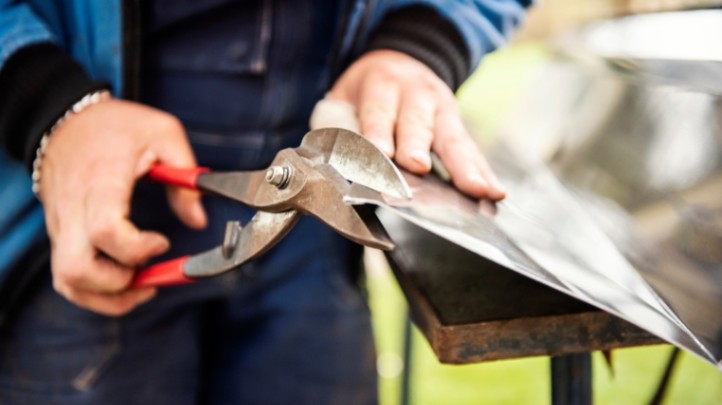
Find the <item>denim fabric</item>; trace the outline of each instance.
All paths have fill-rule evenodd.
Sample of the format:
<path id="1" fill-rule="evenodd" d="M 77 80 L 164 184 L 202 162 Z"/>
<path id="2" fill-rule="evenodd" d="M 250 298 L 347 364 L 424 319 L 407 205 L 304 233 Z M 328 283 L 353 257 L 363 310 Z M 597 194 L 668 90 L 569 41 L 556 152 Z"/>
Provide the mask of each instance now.
<path id="1" fill-rule="evenodd" d="M 43 212 L 31 190 L 31 181 L 23 166 L 10 160 L 0 148 L 0 191 L 0 201 L 13 201 L 13 204 L 7 204 L 0 211 L 0 257 L 0 290 L 10 272 L 2 272 L 3 268 L 10 268 L 16 265 L 26 250 L 41 239 L 44 233 L 44 217 Z"/>
<path id="2" fill-rule="evenodd" d="M 24 46 L 40 42 L 54 42 L 78 60 L 93 78 L 111 83 L 116 94 L 121 94 L 123 57 L 122 52 L 122 14 L 121 10 L 122 0 L 106 0 L 102 1 L 82 0 L 53 1 L 49 0 L 0 0 L 0 68 L 13 53 Z"/>
<path id="3" fill-rule="evenodd" d="M 345 271 L 349 264 L 342 261 L 359 258 L 350 250 L 357 249 L 313 219 L 304 217 L 290 234 L 270 253 L 246 268 L 246 277 L 241 270 L 187 286 L 163 289 L 155 299 L 122 318 L 107 318 L 79 309 L 54 293 L 48 276 L 27 296 L 21 311 L 15 315 L 13 327 L 0 334 L 0 403 L 9 405 L 100 404 L 367 404 L 376 402 L 374 356 L 367 308 L 358 290 L 351 284 Z"/>
<path id="4" fill-rule="evenodd" d="M 106 318 L 75 307 L 52 291 L 49 273 L 26 294 L 8 326 L 0 331 L 0 404 L 229 404 L 233 403 L 308 404 L 364 404 L 376 402 L 374 356 L 367 308 L 351 276 L 359 262 L 358 248 L 313 219 L 303 218 L 276 248 L 240 270 L 193 285 L 162 289 L 157 298 L 122 318 Z M 502 37 L 498 32 L 521 14 L 521 9 L 504 1 L 395 0 L 387 1 L 348 0 L 350 13 L 343 28 L 331 23 L 340 20 L 337 2 L 330 0 L 264 0 L 230 3 L 224 0 L 168 1 L 156 0 L 158 6 L 148 38 L 142 100 L 178 116 L 185 124 L 199 163 L 220 170 L 264 167 L 280 148 L 297 145 L 307 128 L 307 120 L 314 102 L 322 97 L 329 78 L 329 52 L 336 37 L 340 37 L 339 60 L 345 60 L 363 48 L 363 40 L 387 10 L 404 5 L 427 4 L 437 8 L 458 25 L 476 60 Z M 0 64 L 20 46 L 52 38 L 79 60 L 94 77 L 111 81 L 117 94 L 121 89 L 122 63 L 120 1 L 0 1 L 0 53 Z M 253 212 L 227 200 L 211 197 L 203 199 L 209 216 L 209 228 L 191 232 L 173 217 L 164 199 L 162 186 L 141 182 L 134 196 L 131 219 L 143 229 L 157 229 L 171 238 L 172 250 L 161 259 L 199 252 L 220 242 L 226 220 L 248 221 Z M 198 3 L 205 3 L 211 7 L 197 14 Z M 235 24 L 233 17 L 256 16 Z M 16 202 L 0 200 L 0 210 Z"/>
<path id="5" fill-rule="evenodd" d="M 297 146 L 308 127 L 308 119 L 316 101 L 323 98 L 331 50 L 335 42 L 341 10 L 337 0 L 300 0 L 292 2 L 261 0 L 239 2 L 216 0 L 194 2 L 194 6 L 203 10 L 195 15 L 169 11 L 179 7 L 172 1 L 155 1 L 149 17 L 149 33 L 145 41 L 142 96 L 143 101 L 179 117 L 185 126 L 199 162 L 217 170 L 255 169 L 267 165 L 280 148 Z M 202 7 L 209 2 L 213 7 Z"/>
<path id="6" fill-rule="evenodd" d="M 127 3 L 148 3 L 131 0 L 105 0 L 101 1 L 83 0 L 54 1 L 48 0 L 0 0 L 0 68 L 13 53 L 24 46 L 43 41 L 51 41 L 56 43 L 76 58 L 94 79 L 107 81 L 112 84 L 114 95 L 123 94 L 122 70 L 124 64 L 122 6 Z M 341 37 L 338 60 L 347 61 L 363 50 L 366 38 L 387 12 L 401 7 L 421 4 L 434 7 L 456 25 L 467 43 L 472 59 L 472 66 L 476 66 L 483 55 L 502 43 L 511 30 L 523 17 L 523 7 L 531 2 L 526 0 L 485 0 L 463 1 L 439 0 L 347 0 L 338 2 L 342 8 L 350 10 L 345 26 L 334 37 Z M 0 211 L 12 211 L 29 203 L 39 205 L 30 198 L 0 200 Z M 196 1 L 177 1 L 167 3 L 177 8 L 176 18 L 184 13 L 197 11 Z M 42 233 L 43 227 L 40 222 L 16 222 L 25 234 Z M 4 239 L 0 237 L 0 249 L 17 249 L 18 254 L 26 252 L 31 246 L 30 242 L 18 247 L 7 244 Z M 12 262 L 0 257 L 0 273 L 21 270 L 12 268 Z M 260 98 L 257 93 L 251 93 L 251 99 L 258 104 L 272 107 L 268 98 Z M 288 113 L 294 114 L 295 105 L 276 109 L 279 118 Z M 20 171 L 13 171 L 14 181 L 28 182 L 28 175 Z M 291 30 L 297 29 L 297 18 L 281 22 Z M 0 168 L 14 164 L 4 155 L 0 154 Z M 208 4 L 221 4 L 227 0 L 203 0 Z M 182 99 L 186 95 L 174 93 L 168 95 Z M 158 24 L 161 28 L 165 22 L 161 19 Z M 213 128 L 214 135 L 222 131 Z M 286 6 L 297 2 L 283 2 Z M 250 96 L 240 95 L 245 100 Z M 160 7 L 158 15 L 164 12 Z M 214 138 L 203 140 L 213 142 Z"/>
<path id="7" fill-rule="evenodd" d="M 314 219 L 305 216 L 282 242 L 257 260 L 225 276 L 189 286 L 162 289 L 156 299 L 119 319 L 105 318 L 77 308 L 54 293 L 48 276 L 29 294 L 0 340 L 0 403 L 5 404 L 368 404 L 376 402 L 375 358 L 368 310 L 353 277 L 360 265 L 359 248 Z M 264 166 L 281 147 L 299 144 L 314 101 L 322 96 L 322 82 L 337 20 L 335 2 L 301 1 L 275 8 L 278 2 L 264 1 L 236 3 L 206 0 L 218 7 L 180 19 L 180 25 L 167 21 L 149 37 L 143 101 L 175 114 L 184 122 L 199 162 L 215 169 L 249 169 Z M 253 210 L 218 196 L 203 197 L 210 225 L 200 232 L 187 229 L 171 214 L 161 185 L 141 181 L 135 191 L 130 216 L 140 228 L 157 230 L 169 236 L 173 249 L 157 260 L 200 252 L 220 243 L 227 220 L 250 221 Z M 246 16 L 266 16 L 240 24 Z M 160 2 L 170 12 L 175 2 Z M 274 41 L 275 49 L 269 49 L 267 41 Z M 248 53 L 228 52 L 248 48 Z M 207 19 L 219 22 L 209 27 Z"/>

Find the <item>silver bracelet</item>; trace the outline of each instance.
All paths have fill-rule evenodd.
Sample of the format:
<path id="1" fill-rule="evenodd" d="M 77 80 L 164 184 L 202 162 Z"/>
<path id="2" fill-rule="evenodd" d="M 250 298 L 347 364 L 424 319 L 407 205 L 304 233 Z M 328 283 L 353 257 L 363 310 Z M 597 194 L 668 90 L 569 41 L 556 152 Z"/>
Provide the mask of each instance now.
<path id="1" fill-rule="evenodd" d="M 39 197 L 42 161 L 45 155 L 50 138 L 54 133 L 63 123 L 67 118 L 84 110 L 90 106 L 104 100 L 108 99 L 112 96 L 108 90 L 102 89 L 87 94 L 82 98 L 71 106 L 42 136 L 38 147 L 36 151 L 36 155 L 32 166 L 33 170 L 31 175 L 32 181 L 32 190 L 38 199 Z"/>

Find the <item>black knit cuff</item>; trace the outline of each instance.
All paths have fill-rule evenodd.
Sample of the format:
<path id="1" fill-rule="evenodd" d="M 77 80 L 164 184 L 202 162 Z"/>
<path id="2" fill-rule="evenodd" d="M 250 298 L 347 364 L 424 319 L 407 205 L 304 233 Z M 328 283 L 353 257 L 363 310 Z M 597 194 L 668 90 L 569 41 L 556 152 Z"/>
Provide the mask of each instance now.
<path id="1" fill-rule="evenodd" d="M 42 134 L 46 131 L 64 114 L 66 110 L 85 95 L 93 91 L 110 87 L 105 83 L 93 81 L 76 61 L 55 45 L 50 43 L 40 43 L 25 47 L 12 55 L 0 71 L 0 137 L 0 145 L 14 158 L 25 162 L 27 169 L 31 170 L 34 154 Z"/>
<path id="2" fill-rule="evenodd" d="M 395 11 L 387 15 L 372 35 L 368 44 L 366 50 L 390 49 L 406 53 L 428 66 L 443 80 L 447 83 L 452 90 L 456 90 L 470 73 L 471 65 L 470 54 L 464 39 L 454 25 L 432 8 L 425 6 L 414 6 Z"/>

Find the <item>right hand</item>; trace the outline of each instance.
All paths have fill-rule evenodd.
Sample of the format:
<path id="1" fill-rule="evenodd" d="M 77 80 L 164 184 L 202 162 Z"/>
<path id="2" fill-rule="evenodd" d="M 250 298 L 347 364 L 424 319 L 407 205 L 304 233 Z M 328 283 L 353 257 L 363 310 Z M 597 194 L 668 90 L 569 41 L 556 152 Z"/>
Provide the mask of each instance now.
<path id="1" fill-rule="evenodd" d="M 169 240 L 160 233 L 140 230 L 129 221 L 130 201 L 135 182 L 147 172 L 153 163 L 158 162 L 177 167 L 195 167 L 196 163 L 182 126 L 176 118 L 164 112 L 136 103 L 119 100 L 106 100 L 98 103 L 67 119 L 55 132 L 50 140 L 42 163 L 40 189 L 52 251 L 51 262 L 54 289 L 76 305 L 104 315 L 120 316 L 153 297 L 155 288 L 128 289 L 138 266 L 169 248 Z M 168 198 L 172 209 L 183 222 L 192 228 L 202 228 L 207 222 L 198 192 L 168 187 Z"/>

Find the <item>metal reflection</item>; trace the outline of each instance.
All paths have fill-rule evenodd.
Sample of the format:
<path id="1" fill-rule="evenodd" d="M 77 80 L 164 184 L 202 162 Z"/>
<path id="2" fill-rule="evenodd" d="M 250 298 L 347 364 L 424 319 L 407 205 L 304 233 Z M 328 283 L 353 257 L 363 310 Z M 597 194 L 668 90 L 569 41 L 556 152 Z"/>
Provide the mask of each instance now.
<path id="1" fill-rule="evenodd" d="M 403 217 L 455 243 L 522 274 L 617 315 L 722 368 L 722 91 L 719 80 L 722 66 L 715 61 L 636 60 L 629 55 L 600 58 L 556 56 L 538 73 L 540 78 L 503 131 L 502 142 L 489 154 L 492 162 L 509 191 L 509 198 L 497 206 L 493 216 L 437 178 L 408 178 L 415 197 L 412 202 L 386 201 L 368 196 L 354 196 L 385 206 L 378 216 L 385 224 Z M 722 19 L 722 11 L 709 11 L 718 17 Z"/>

